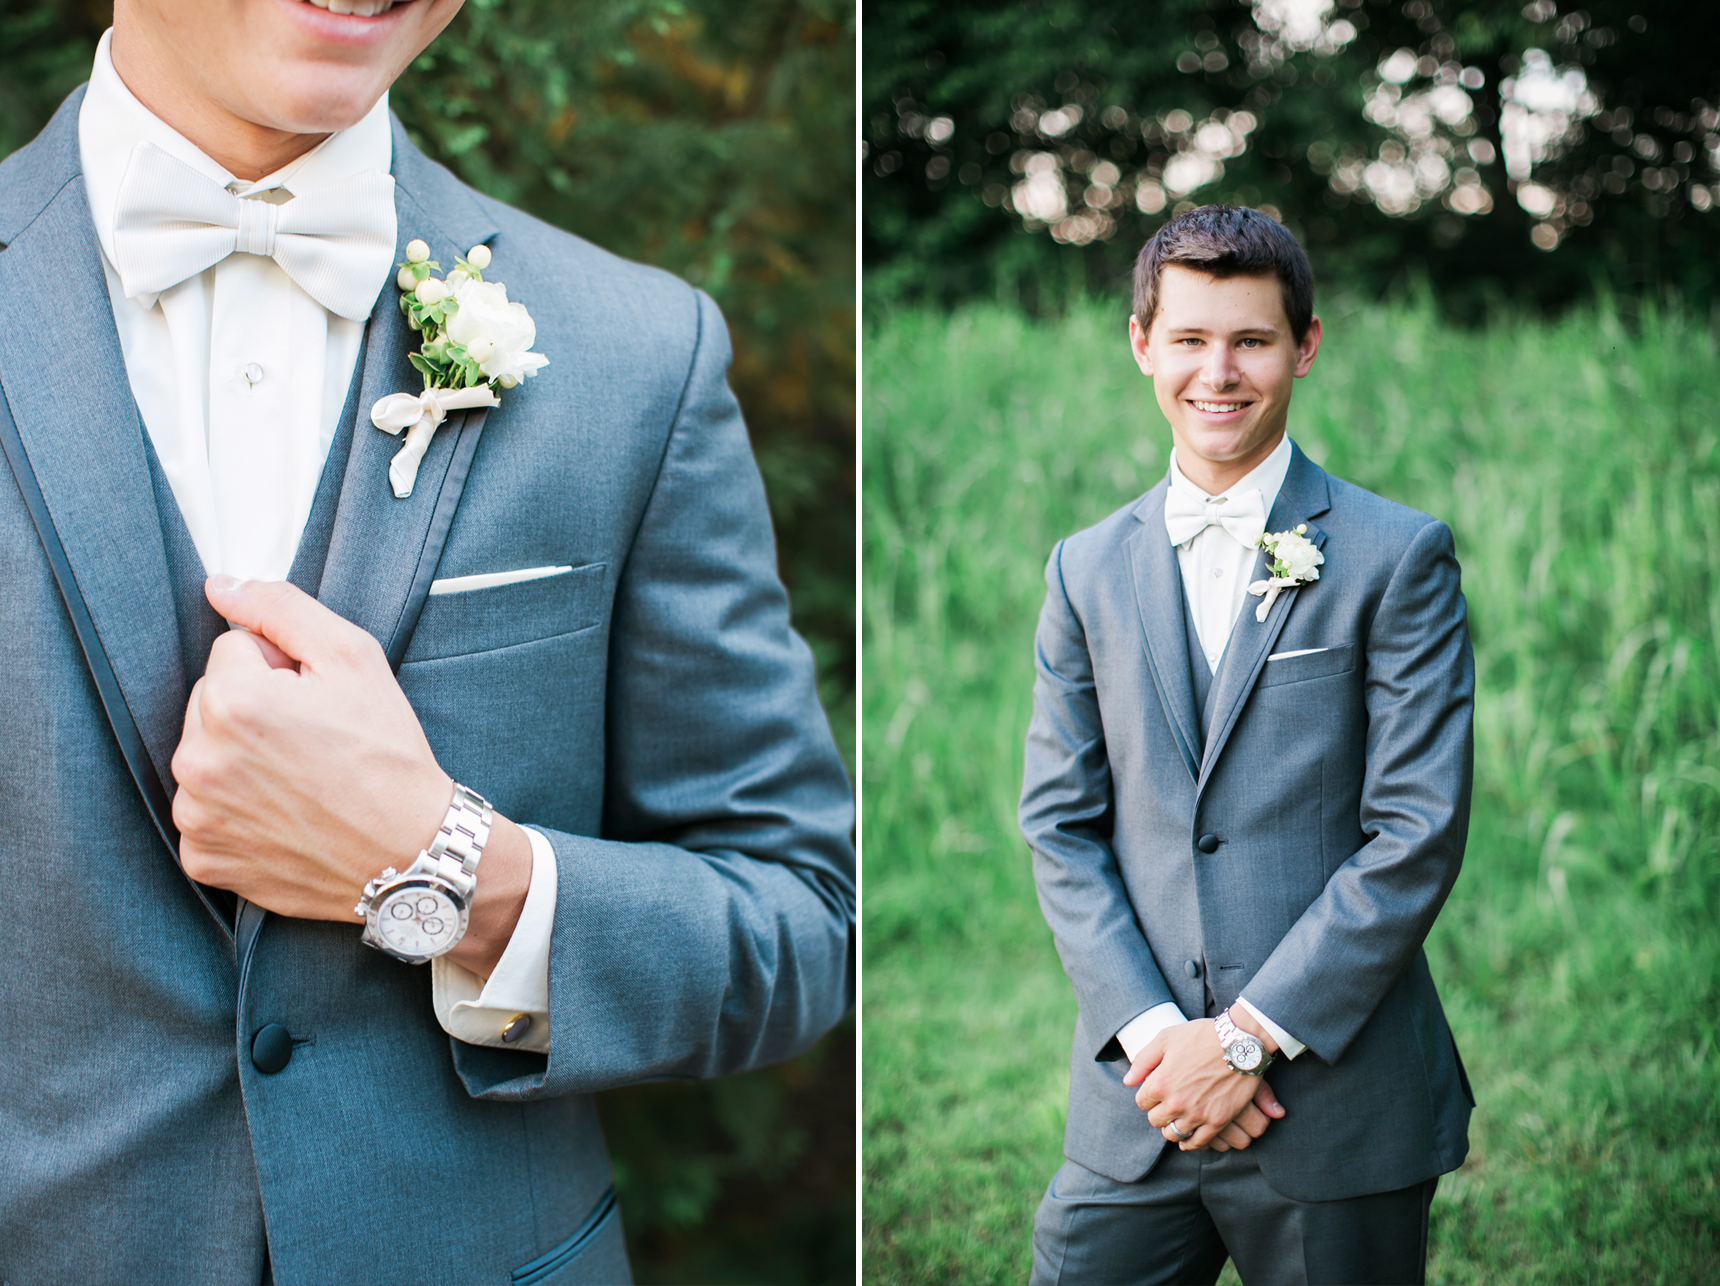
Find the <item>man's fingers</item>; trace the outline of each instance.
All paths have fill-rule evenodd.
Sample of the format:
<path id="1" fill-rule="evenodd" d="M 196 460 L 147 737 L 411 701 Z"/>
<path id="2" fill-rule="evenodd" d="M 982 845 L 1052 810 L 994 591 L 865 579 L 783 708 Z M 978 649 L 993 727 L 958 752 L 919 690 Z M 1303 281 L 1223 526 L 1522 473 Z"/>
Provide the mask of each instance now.
<path id="1" fill-rule="evenodd" d="M 1252 1101 L 1243 1108 L 1231 1124 L 1252 1138 L 1257 1138 L 1264 1134 L 1271 1121 Z"/>
<path id="2" fill-rule="evenodd" d="M 219 636 L 213 644 L 205 668 L 205 676 L 217 676 L 237 672 L 258 672 L 281 668 L 297 669 L 296 663 L 267 639 L 243 629 L 230 629 Z"/>
<path id="3" fill-rule="evenodd" d="M 1158 1035 L 1135 1056 L 1123 1083 L 1127 1086 L 1140 1085 L 1163 1060 L 1165 1052 L 1165 1043 Z"/>
<path id="4" fill-rule="evenodd" d="M 1268 1082 L 1263 1077 L 1253 1096 L 1252 1104 L 1273 1119 L 1282 1119 L 1286 1111 L 1277 1099 Z"/>
<path id="5" fill-rule="evenodd" d="M 225 618 L 278 648 L 287 659 L 315 667 L 341 663 L 359 665 L 366 653 L 378 651 L 372 638 L 288 582 L 241 581 L 228 575 L 215 575 L 206 580 L 206 597 Z"/>
<path id="6" fill-rule="evenodd" d="M 246 631 L 238 630 L 229 630 L 230 634 L 242 634 L 255 643 L 270 668 L 277 669 L 288 669 L 296 672 L 300 665 L 266 637 Z"/>
<path id="7" fill-rule="evenodd" d="M 1242 1129 L 1234 1121 L 1221 1129 L 1212 1143 L 1213 1150 L 1221 1151 L 1233 1149 L 1239 1150 L 1246 1149 L 1252 1142 L 1255 1136 Z"/>
<path id="8" fill-rule="evenodd" d="M 1214 1140 L 1219 1137 L 1227 1125 L 1204 1124 L 1192 1130 L 1192 1137 L 1185 1141 L 1179 1141 L 1179 1147 L 1185 1151 L 1197 1151 L 1210 1147 Z M 1185 1133 L 1190 1132 L 1189 1124 L 1181 1124 Z"/>

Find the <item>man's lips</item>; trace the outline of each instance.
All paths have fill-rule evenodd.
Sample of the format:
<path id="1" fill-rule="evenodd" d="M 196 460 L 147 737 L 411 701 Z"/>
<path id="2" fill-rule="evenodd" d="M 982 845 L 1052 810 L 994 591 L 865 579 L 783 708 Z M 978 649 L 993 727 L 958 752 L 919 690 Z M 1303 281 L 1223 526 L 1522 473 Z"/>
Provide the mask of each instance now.
<path id="1" fill-rule="evenodd" d="M 1205 415 L 1212 416 L 1226 416 L 1240 413 L 1253 404 L 1252 400 L 1230 399 L 1221 400 L 1195 399 L 1185 399 L 1190 406 Z"/>
<path id="2" fill-rule="evenodd" d="M 302 0 L 302 2 L 336 15 L 366 18 L 378 16 L 402 3 L 409 3 L 411 0 Z"/>
<path id="3" fill-rule="evenodd" d="M 322 29 L 322 34 L 335 34 L 335 38 L 363 39 L 360 33 L 379 30 L 391 25 L 377 20 L 397 10 L 409 9 L 416 0 L 286 0 L 314 28 Z"/>

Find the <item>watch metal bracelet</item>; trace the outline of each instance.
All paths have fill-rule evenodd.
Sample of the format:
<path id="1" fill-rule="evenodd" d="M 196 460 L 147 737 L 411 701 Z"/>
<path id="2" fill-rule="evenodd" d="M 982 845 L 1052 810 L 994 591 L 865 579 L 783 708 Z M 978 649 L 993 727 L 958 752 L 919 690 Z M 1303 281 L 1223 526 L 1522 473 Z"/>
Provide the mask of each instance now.
<path id="1" fill-rule="evenodd" d="M 453 797 L 439 830 L 424 853 L 436 866 L 437 872 L 465 894 L 470 893 L 482 852 L 488 840 L 493 820 L 493 808 L 487 800 L 456 781 L 453 785 Z"/>

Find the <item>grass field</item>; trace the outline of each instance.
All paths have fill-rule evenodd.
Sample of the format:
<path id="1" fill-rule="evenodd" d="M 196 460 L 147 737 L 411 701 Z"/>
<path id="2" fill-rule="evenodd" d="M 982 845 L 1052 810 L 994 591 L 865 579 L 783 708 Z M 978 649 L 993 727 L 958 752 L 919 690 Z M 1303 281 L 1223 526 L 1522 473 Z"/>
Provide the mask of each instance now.
<path id="1" fill-rule="evenodd" d="M 1720 366 L 1708 326 L 1650 312 L 1625 323 L 1609 310 L 1476 332 L 1443 328 L 1427 308 L 1327 307 L 1327 341 L 1291 412 L 1291 436 L 1331 472 L 1448 520 L 1457 535 L 1478 668 L 1476 802 L 1465 868 L 1427 949 L 1479 1099 L 1466 1166 L 1441 1184 L 1433 1215 L 1430 1281 L 1486 1283 L 1720 1283 L 1720 600 Z M 1041 324 L 998 309 L 892 316 L 865 335 L 864 522 L 864 1274 L 867 1282 L 1003 1283 L 1026 1280 L 1031 1214 L 1059 1158 L 1074 1000 L 1034 901 L 1028 854 L 1014 824 L 1044 560 L 1056 538 L 1094 522 L 1156 483 L 1166 467 L 1170 433 L 1126 352 L 1122 309 L 1092 306 Z"/>

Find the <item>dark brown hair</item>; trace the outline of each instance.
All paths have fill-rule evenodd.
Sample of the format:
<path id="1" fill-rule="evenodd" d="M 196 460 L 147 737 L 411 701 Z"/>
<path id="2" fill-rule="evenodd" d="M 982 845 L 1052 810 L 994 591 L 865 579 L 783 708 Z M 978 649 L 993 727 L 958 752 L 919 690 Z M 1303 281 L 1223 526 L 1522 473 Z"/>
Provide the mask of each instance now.
<path id="1" fill-rule="evenodd" d="M 1236 276 L 1277 276 L 1280 284 L 1285 313 L 1297 344 L 1305 337 L 1313 316 L 1313 273 L 1306 254 L 1291 233 L 1274 218 L 1250 208 L 1208 204 L 1185 213 L 1165 223 L 1145 245 L 1137 258 L 1134 276 L 1134 313 L 1144 331 L 1150 328 L 1157 305 L 1160 274 L 1165 264 L 1177 264 L 1220 278 Z"/>

